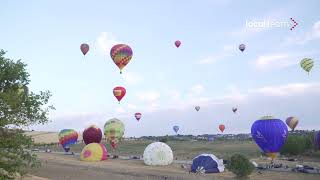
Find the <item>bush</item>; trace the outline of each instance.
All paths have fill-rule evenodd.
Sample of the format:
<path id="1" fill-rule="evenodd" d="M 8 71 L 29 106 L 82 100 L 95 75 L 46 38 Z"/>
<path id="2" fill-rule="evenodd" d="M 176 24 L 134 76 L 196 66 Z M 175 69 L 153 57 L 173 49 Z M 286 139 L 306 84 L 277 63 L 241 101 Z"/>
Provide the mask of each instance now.
<path id="1" fill-rule="evenodd" d="M 168 141 L 168 138 L 164 137 L 162 138 L 158 141 L 165 143 Z"/>
<path id="2" fill-rule="evenodd" d="M 235 154 L 231 157 L 230 162 L 227 166 L 228 169 L 232 172 L 239 178 L 243 178 L 245 179 L 253 172 L 254 168 L 253 164 L 243 155 L 239 154 Z"/>
<path id="3" fill-rule="evenodd" d="M 309 137 L 298 135 L 289 135 L 286 141 L 286 142 L 282 148 L 280 152 L 280 154 L 285 155 L 300 155 L 306 151 L 308 149 L 312 147 L 312 142 L 310 142 Z"/>

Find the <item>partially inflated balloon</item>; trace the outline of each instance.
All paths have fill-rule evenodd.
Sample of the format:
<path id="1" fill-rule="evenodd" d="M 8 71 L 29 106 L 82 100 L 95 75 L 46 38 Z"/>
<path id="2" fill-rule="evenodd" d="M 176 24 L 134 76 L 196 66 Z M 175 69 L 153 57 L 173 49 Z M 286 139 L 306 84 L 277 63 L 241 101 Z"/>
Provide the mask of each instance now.
<path id="1" fill-rule="evenodd" d="M 71 129 L 64 129 L 60 131 L 58 135 L 59 139 L 59 142 L 63 147 L 66 152 L 68 152 L 70 148 L 70 146 L 76 143 L 78 138 L 78 134 L 75 130 Z"/>
<path id="2" fill-rule="evenodd" d="M 172 163 L 173 159 L 173 153 L 171 149 L 167 144 L 160 142 L 156 142 L 149 144 L 145 149 L 143 155 L 144 163 L 147 165 L 168 165 Z"/>
<path id="3" fill-rule="evenodd" d="M 142 114 L 140 113 L 135 113 L 135 117 L 138 122 L 141 118 Z"/>
<path id="4" fill-rule="evenodd" d="M 280 150 L 286 141 L 288 134 L 288 130 L 286 125 L 279 119 L 274 118 L 271 116 L 265 116 L 255 121 L 253 124 L 251 128 L 251 132 L 252 136 L 256 143 L 260 148 L 266 154 L 273 159 L 277 156 L 276 155 Z"/>
<path id="5" fill-rule="evenodd" d="M 301 68 L 305 70 L 305 71 L 309 73 L 311 70 L 314 64 L 313 60 L 310 58 L 305 58 L 301 60 L 300 64 Z"/>
<path id="6" fill-rule="evenodd" d="M 175 131 L 176 134 L 179 130 L 179 126 L 173 126 L 173 130 Z"/>
<path id="7" fill-rule="evenodd" d="M 200 109 L 200 106 L 196 106 L 195 109 L 197 111 L 201 110 Z"/>
<path id="8" fill-rule="evenodd" d="M 182 42 L 178 40 L 176 42 L 175 40 L 175 45 L 178 49 L 180 47 L 181 43 Z"/>
<path id="9" fill-rule="evenodd" d="M 113 90 L 113 93 L 115 97 L 116 97 L 120 104 L 121 99 L 125 96 L 126 92 L 126 89 L 124 87 L 118 86 L 119 87 L 115 87 Z"/>
<path id="10" fill-rule="evenodd" d="M 94 125 L 93 125 L 89 127 L 84 130 L 83 135 L 83 139 L 85 143 L 85 144 L 96 143 L 100 143 L 102 138 L 102 133 L 101 129 L 97 127 Z"/>
<path id="11" fill-rule="evenodd" d="M 82 55 L 86 55 L 89 50 L 89 45 L 85 43 L 81 44 L 80 48 L 82 53 L 84 54 Z"/>
<path id="12" fill-rule="evenodd" d="M 294 130 L 297 125 L 299 121 L 296 117 L 289 117 L 286 119 L 286 123 L 292 130 L 293 132 Z"/>
<path id="13" fill-rule="evenodd" d="M 225 129 L 225 125 L 221 124 L 220 126 L 219 124 L 219 128 L 222 133 Z"/>
<path id="14" fill-rule="evenodd" d="M 243 52 L 244 51 L 246 47 L 245 44 L 240 44 L 239 46 L 239 50 Z"/>
<path id="15" fill-rule="evenodd" d="M 113 118 L 106 122 L 104 126 L 104 133 L 107 140 L 111 145 L 113 149 L 116 149 L 119 141 L 121 141 L 125 130 L 124 125 L 119 119 Z"/>
<path id="16" fill-rule="evenodd" d="M 106 160 L 107 158 L 108 152 L 105 146 L 105 145 L 97 143 L 91 143 L 85 146 L 80 154 L 80 160 L 83 161 L 92 161 L 90 162 Z"/>
<path id="17" fill-rule="evenodd" d="M 117 65 L 120 70 L 120 73 L 122 73 L 122 69 L 129 63 L 131 59 L 133 54 L 132 49 L 127 45 L 123 44 L 120 44 L 113 46 L 110 52 L 110 55 L 115 64 Z"/>

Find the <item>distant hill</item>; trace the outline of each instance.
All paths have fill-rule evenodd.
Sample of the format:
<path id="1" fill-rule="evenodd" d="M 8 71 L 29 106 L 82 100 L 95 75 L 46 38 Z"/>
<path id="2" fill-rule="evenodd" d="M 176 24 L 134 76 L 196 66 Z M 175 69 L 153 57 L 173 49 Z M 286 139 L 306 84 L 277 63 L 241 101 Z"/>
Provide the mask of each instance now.
<path id="1" fill-rule="evenodd" d="M 58 132 L 54 132 L 38 131 L 26 131 L 25 134 L 32 137 L 35 143 L 44 143 L 48 144 L 53 143 L 57 143 L 59 142 L 58 137 Z M 79 134 L 78 140 L 82 141 L 82 134 Z"/>

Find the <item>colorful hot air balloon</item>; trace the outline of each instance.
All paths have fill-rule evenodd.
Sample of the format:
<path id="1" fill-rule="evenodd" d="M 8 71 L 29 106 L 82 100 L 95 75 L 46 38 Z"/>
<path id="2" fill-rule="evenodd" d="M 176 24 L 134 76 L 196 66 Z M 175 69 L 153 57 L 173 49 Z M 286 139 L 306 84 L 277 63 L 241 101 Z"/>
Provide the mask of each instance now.
<path id="1" fill-rule="evenodd" d="M 179 126 L 175 126 L 177 125 L 173 126 L 173 130 L 175 131 L 176 134 L 179 130 Z"/>
<path id="2" fill-rule="evenodd" d="M 182 42 L 178 40 L 176 42 L 175 40 L 175 45 L 178 49 L 180 47 L 181 43 Z"/>
<path id="3" fill-rule="evenodd" d="M 104 126 L 104 133 L 107 140 L 111 145 L 113 149 L 116 149 L 119 141 L 121 141 L 124 134 L 125 129 L 124 125 L 119 119 L 113 118 L 106 122 Z"/>
<path id="4" fill-rule="evenodd" d="M 96 143 L 91 143 L 85 146 L 80 154 L 80 160 L 83 161 L 90 161 L 90 162 L 106 160 L 107 158 L 108 152 L 106 146 L 102 144 Z"/>
<path id="5" fill-rule="evenodd" d="M 320 149 L 320 131 L 316 132 L 315 131 L 314 138 L 314 144 L 317 149 Z"/>
<path id="6" fill-rule="evenodd" d="M 138 122 L 141 118 L 142 114 L 140 113 L 135 113 L 135 117 Z"/>
<path id="7" fill-rule="evenodd" d="M 284 123 L 284 122 L 271 116 L 265 116 L 255 121 L 253 124 L 251 128 L 251 133 L 253 138 L 262 151 L 272 158 L 272 161 L 276 156 L 276 155 L 280 150 L 286 141 L 288 135 L 288 131 L 287 127 Z"/>
<path id="8" fill-rule="evenodd" d="M 294 130 L 297 125 L 299 121 L 296 117 L 289 117 L 286 119 L 286 123 L 292 130 L 293 132 Z"/>
<path id="9" fill-rule="evenodd" d="M 305 71 L 309 73 L 311 70 L 314 64 L 313 60 L 310 58 L 305 58 L 301 60 L 300 64 L 301 68 L 305 70 Z"/>
<path id="10" fill-rule="evenodd" d="M 64 129 L 60 131 L 58 135 L 59 139 L 59 143 L 61 144 L 65 151 L 66 152 L 68 152 L 70 148 L 70 146 L 76 143 L 78 138 L 78 134 L 75 130 L 71 129 Z"/>
<path id="11" fill-rule="evenodd" d="M 133 53 L 132 49 L 127 45 L 123 44 L 118 44 L 114 46 L 113 46 L 110 52 L 110 55 L 115 64 L 117 65 L 120 70 L 120 73 L 122 73 L 122 69 L 129 63 L 132 57 Z"/>
<path id="12" fill-rule="evenodd" d="M 115 87 L 113 90 L 113 93 L 115 97 L 116 97 L 120 104 L 121 99 L 125 96 L 126 92 L 126 89 L 124 87 L 118 86 L 119 87 Z"/>
<path id="13" fill-rule="evenodd" d="M 225 129 L 225 125 L 221 124 L 220 126 L 219 124 L 219 128 L 222 133 L 223 133 L 223 132 Z"/>
<path id="14" fill-rule="evenodd" d="M 200 109 L 200 106 L 196 106 L 195 109 L 197 111 L 201 110 Z"/>
<path id="15" fill-rule="evenodd" d="M 91 125 L 91 126 L 85 129 L 83 133 L 83 139 L 86 145 L 92 143 L 100 143 L 102 138 L 102 133 L 101 129 L 95 126 L 96 125 Z"/>
<path id="16" fill-rule="evenodd" d="M 81 44 L 80 48 L 84 56 L 85 55 L 86 55 L 89 50 L 89 45 L 85 43 L 84 43 L 82 44 Z"/>
<path id="17" fill-rule="evenodd" d="M 245 44 L 240 44 L 239 46 L 239 50 L 243 52 L 244 51 L 246 47 Z"/>
<path id="18" fill-rule="evenodd" d="M 232 109 L 233 113 L 236 113 L 237 109 L 238 108 L 233 107 Z"/>

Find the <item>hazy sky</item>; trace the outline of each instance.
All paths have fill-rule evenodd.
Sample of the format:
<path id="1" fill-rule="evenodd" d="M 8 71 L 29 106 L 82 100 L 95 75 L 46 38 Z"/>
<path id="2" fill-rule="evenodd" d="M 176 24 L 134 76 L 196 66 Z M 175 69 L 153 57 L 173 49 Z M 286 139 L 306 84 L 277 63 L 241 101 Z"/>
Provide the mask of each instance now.
<path id="1" fill-rule="evenodd" d="M 264 4 L 260 1 L 200 0 L 163 0 L 151 1 L 143 0 L 102 1 L 62 0 L 31 1 L 3 0 L 0 9 L 1 24 L 0 33 L 0 48 L 5 49 L 9 58 L 20 59 L 27 63 L 31 78 L 30 90 L 36 92 L 43 90 L 49 90 L 54 94 L 50 103 L 58 109 L 50 114 L 51 123 L 33 128 L 39 130 L 57 131 L 63 128 L 73 128 L 80 131 L 90 124 L 95 124 L 101 128 L 108 119 L 117 117 L 125 123 L 127 136 L 158 135 L 173 134 L 172 125 L 180 125 L 180 134 L 218 133 L 218 124 L 225 124 L 226 128 L 225 133 L 249 132 L 253 122 L 261 116 L 270 115 L 283 119 L 292 115 L 301 119 L 297 129 L 320 129 L 320 15 L 319 11 L 320 1 L 269 1 Z M 118 43 L 127 43 L 133 50 L 133 59 L 125 68 L 122 75 L 112 61 L 109 54 L 111 47 Z M 272 23 L 283 22 L 292 24 L 290 17 L 299 23 L 291 32 L 290 27 L 248 27 L 245 22 L 254 23 L 265 20 Z M 300 68 L 299 61 L 306 56 L 314 59 L 315 65 L 309 75 Z M 127 94 L 119 105 L 111 90 L 117 85 L 124 86 L 127 90 Z M 79 47 L 82 42 L 88 43 L 91 49 L 84 58 Z M 134 117 L 134 112 L 142 112 L 142 117 L 139 123 Z M 248 48 L 242 53 L 237 47 L 243 42 Z M 182 44 L 179 49 L 174 46 L 174 40 L 180 40 Z M 230 109 L 234 106 L 238 107 L 238 113 L 234 115 Z M 198 113 L 193 109 L 196 105 L 202 106 Z"/>

